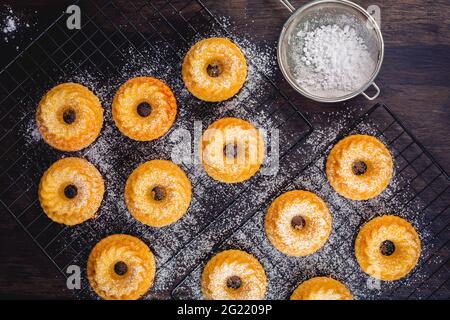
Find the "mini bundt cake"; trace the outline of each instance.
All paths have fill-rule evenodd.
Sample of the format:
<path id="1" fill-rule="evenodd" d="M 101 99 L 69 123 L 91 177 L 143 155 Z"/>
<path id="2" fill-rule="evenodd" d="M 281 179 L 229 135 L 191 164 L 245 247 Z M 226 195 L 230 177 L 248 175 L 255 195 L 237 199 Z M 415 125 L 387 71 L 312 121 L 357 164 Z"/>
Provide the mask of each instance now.
<path id="1" fill-rule="evenodd" d="M 390 281 L 397 280 L 407 275 L 415 266 L 419 260 L 421 249 L 420 239 L 414 227 L 407 221 L 399 217 L 391 215 L 385 215 L 373 219 L 363 225 L 358 234 L 355 243 L 355 254 L 358 262 L 362 270 L 370 276 L 381 280 Z"/>
<path id="2" fill-rule="evenodd" d="M 305 256 L 313 253 L 322 247 L 327 240 L 331 232 L 332 218 L 326 205 L 321 198 L 311 192 L 298 190 L 292 190 L 281 195 L 272 202 L 267 211 L 265 218 L 265 228 L 267 236 L 270 241 L 278 250 L 287 255 L 294 256 Z"/>
<path id="3" fill-rule="evenodd" d="M 290 299 L 293 300 L 353 300 L 352 296 L 350 292 L 346 286 L 340 282 L 334 279 L 327 277 L 314 277 L 300 284 L 293 293 Z"/>
<path id="4" fill-rule="evenodd" d="M 199 156 L 204 169 L 209 176 L 218 181 L 228 183 L 235 183 L 244 181 L 250 178 L 259 170 L 264 158 L 264 141 L 258 129 L 248 122 L 237 118 L 223 118 L 214 122 L 207 128 L 202 137 L 199 146 Z"/>

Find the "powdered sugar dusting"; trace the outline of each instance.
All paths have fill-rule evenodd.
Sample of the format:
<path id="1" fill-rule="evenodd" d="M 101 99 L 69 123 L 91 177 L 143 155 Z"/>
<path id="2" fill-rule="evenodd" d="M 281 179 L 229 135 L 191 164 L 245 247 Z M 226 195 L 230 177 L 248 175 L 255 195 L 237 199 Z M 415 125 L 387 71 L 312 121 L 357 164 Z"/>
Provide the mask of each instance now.
<path id="1" fill-rule="evenodd" d="M 414 206 L 424 205 L 419 202 L 408 202 L 412 192 L 403 190 L 405 179 L 396 176 L 382 196 L 374 201 L 361 204 L 347 201 L 334 193 L 328 184 L 323 172 L 324 161 L 332 142 L 352 119 L 350 113 L 346 111 L 326 116 L 333 116 L 333 120 L 320 127 L 301 144 L 295 144 L 305 133 L 298 129 L 302 123 L 268 82 L 276 74 L 274 46 L 258 46 L 245 38 L 234 37 L 235 41 L 243 51 L 249 64 L 247 80 L 243 89 L 232 99 L 216 104 L 205 103 L 196 99 L 185 89 L 180 76 L 181 61 L 169 65 L 162 57 L 168 49 L 163 47 L 155 51 L 135 48 L 131 46 L 121 50 L 121 60 L 110 74 L 96 68 L 77 70 L 75 75 L 58 78 L 59 82 L 75 81 L 89 87 L 99 98 L 105 111 L 103 128 L 99 137 L 91 146 L 74 154 L 88 159 L 99 169 L 105 180 L 105 196 L 100 210 L 95 218 L 83 224 L 65 231 L 63 239 L 79 249 L 74 262 L 84 267 L 91 247 L 108 234 L 125 233 L 137 236 L 150 246 L 157 260 L 157 271 L 154 286 L 144 298 L 169 298 L 171 289 L 188 275 L 174 293 L 176 298 L 201 298 L 199 279 L 203 265 L 211 254 L 225 248 L 240 248 L 254 254 L 265 267 L 269 283 L 267 299 L 287 298 L 299 282 L 315 275 L 327 274 L 344 281 L 356 297 L 367 298 L 377 297 L 380 290 L 368 290 L 367 277 L 361 274 L 353 257 L 352 239 L 361 223 L 376 214 L 392 211 L 411 218 L 416 227 L 420 226 L 419 211 Z M 123 191 L 126 180 L 133 169 L 143 162 L 153 159 L 170 159 L 173 151 L 179 140 L 177 129 L 185 129 L 193 142 L 195 121 L 201 121 L 201 132 L 212 122 L 226 116 L 240 117 L 262 128 L 280 127 L 280 151 L 284 156 L 280 162 L 280 170 L 273 176 L 257 175 L 245 183 L 231 185 L 219 183 L 208 177 L 198 163 L 188 161 L 179 163 L 193 184 L 193 197 L 189 210 L 177 223 L 161 229 L 152 228 L 139 223 L 128 213 L 123 198 Z M 333 231 L 327 244 L 316 254 L 300 259 L 289 258 L 274 249 L 265 236 L 262 223 L 268 204 L 281 192 L 298 188 L 315 192 L 328 204 L 333 216 Z M 116 91 L 126 80 L 136 76 L 154 76 L 165 82 L 173 91 L 177 98 L 178 114 L 173 128 L 162 138 L 148 143 L 133 141 L 122 135 L 115 126 L 111 116 L 111 102 Z M 25 126 L 23 133 L 27 142 L 26 149 L 50 149 L 42 142 L 33 118 Z M 379 136 L 372 124 L 366 124 L 356 129 Z M 28 165 L 40 163 L 39 153 L 29 154 Z M 425 227 L 421 232 L 423 243 L 428 243 Z M 285 125 L 290 121 L 296 121 L 293 130 Z M 178 53 L 182 57 L 188 49 Z M 97 298 L 89 289 L 90 297 Z M 192 45 L 199 39 L 192 40 Z M 384 290 L 388 285 L 382 284 Z"/>

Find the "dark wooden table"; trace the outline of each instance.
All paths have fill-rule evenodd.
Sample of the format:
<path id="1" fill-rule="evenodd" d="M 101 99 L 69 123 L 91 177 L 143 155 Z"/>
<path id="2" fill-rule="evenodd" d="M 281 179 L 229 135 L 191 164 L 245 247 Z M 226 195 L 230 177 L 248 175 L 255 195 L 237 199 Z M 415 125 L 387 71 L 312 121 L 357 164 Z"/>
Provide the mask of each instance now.
<path id="1" fill-rule="evenodd" d="M 450 1 L 446 0 L 396 0 L 379 2 L 365 1 L 355 1 L 365 7 L 376 3 L 381 9 L 381 26 L 386 46 L 384 63 L 377 80 L 382 92 L 378 100 L 386 103 L 393 109 L 419 139 L 430 151 L 447 172 L 450 171 Z M 0 218 L 0 298 L 72 298 L 72 293 L 65 289 L 65 282 L 51 263 L 9 215 L 2 211 Z M 275 0 L 254 0 L 204 1 L 216 15 L 228 16 L 239 32 L 250 34 L 256 43 L 275 44 L 282 25 L 289 15 L 288 11 Z M 61 1 L 51 0 L 27 1 L 0 1 L 0 4 L 10 4 L 16 13 L 25 13 L 35 25 L 18 38 L 7 43 L 0 39 L 1 51 L 7 52 L 16 46 L 24 47 L 34 37 L 60 12 L 65 8 Z M 328 113 L 342 109 L 342 104 L 319 104 L 302 97 L 292 90 L 288 90 L 288 94 L 307 114 L 322 113 L 317 121 L 325 120 Z M 356 98 L 345 104 L 354 108 L 355 116 L 372 105 L 363 98 Z M 294 6 L 299 6 L 307 1 L 293 0 Z M 5 63 L 6 56 L 1 64 Z"/>

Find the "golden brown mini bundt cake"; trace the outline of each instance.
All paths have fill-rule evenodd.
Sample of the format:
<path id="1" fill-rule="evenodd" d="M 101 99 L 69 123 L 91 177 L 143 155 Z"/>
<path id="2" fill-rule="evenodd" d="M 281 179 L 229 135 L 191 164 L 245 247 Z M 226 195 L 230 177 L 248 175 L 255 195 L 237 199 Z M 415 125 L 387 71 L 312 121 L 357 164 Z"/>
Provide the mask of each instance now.
<path id="1" fill-rule="evenodd" d="M 38 106 L 36 114 L 36 119 L 38 128 L 45 142 L 56 149 L 64 151 L 75 151 L 80 150 L 90 145 L 99 136 L 103 122 L 103 109 L 98 98 L 87 88 L 79 84 L 73 83 L 63 83 L 53 88 L 44 95 Z"/>
<path id="2" fill-rule="evenodd" d="M 188 90 L 197 98 L 206 101 L 213 102 L 217 102 L 229 99 L 239 92 L 245 81 L 247 74 L 247 67 L 244 55 L 238 47 L 232 42 L 225 38 L 210 38 L 199 41 L 189 50 L 184 59 L 182 67 L 182 78 Z"/>
<path id="3" fill-rule="evenodd" d="M 88 279 L 93 290 L 102 298 L 108 300 L 133 300 L 137 299 L 147 292 L 152 285 L 155 276 L 156 264 L 153 254 L 145 243 L 133 236 L 122 234 L 115 234 L 105 238 L 95 245 L 90 254 L 88 260 L 87 271 Z"/>
<path id="4" fill-rule="evenodd" d="M 68 225 L 73 225 L 81 223 L 93 217 L 99 208 L 104 195 L 104 184 L 102 176 L 92 164 L 85 160 L 80 158 L 68 157 L 59 160 L 52 164 L 43 175 L 40 181 L 38 193 L 41 206 L 49 218 L 56 222 Z"/>
<path id="5" fill-rule="evenodd" d="M 155 227 L 162 227 L 173 223 L 180 219 L 188 209 L 191 201 L 191 184 L 184 171 L 171 161 L 163 160 L 153 160 L 144 163 L 137 167 L 131 174 L 126 182 L 125 191 L 125 200 L 127 208 L 134 218 L 147 225 Z"/>
<path id="6" fill-rule="evenodd" d="M 380 280 L 391 281 L 400 279 L 409 273 L 415 266 L 419 260 L 421 249 L 420 239 L 414 227 L 407 221 L 399 217 L 391 215 L 387 215 L 374 218 L 363 226 L 357 236 L 355 243 L 355 254 L 358 262 L 362 270 L 369 275 Z"/>
<path id="7" fill-rule="evenodd" d="M 227 183 L 235 183 L 244 181 L 250 178 L 259 170 L 264 158 L 264 141 L 258 129 L 248 122 L 237 118 L 222 118 L 211 124 L 204 133 L 199 144 L 199 155 L 204 169 L 209 176 L 216 180 Z"/>
<path id="8" fill-rule="evenodd" d="M 226 250 L 217 254 L 208 262 L 203 271 L 201 279 L 201 288 L 205 299 L 212 300 L 259 300 L 263 299 L 266 291 L 266 276 L 263 268 L 257 259 L 250 254 L 239 250 Z"/>
<path id="9" fill-rule="evenodd" d="M 332 218 L 326 205 L 321 198 L 311 192 L 298 190 L 292 190 L 281 195 L 272 202 L 267 211 L 265 219 L 265 228 L 267 236 L 271 243 L 280 251 L 287 255 L 294 256 L 305 256 L 313 253 L 322 247 L 327 240 L 331 232 Z"/>
<path id="10" fill-rule="evenodd" d="M 352 296 L 350 292 L 346 286 L 340 282 L 334 279 L 327 277 L 314 277 L 300 284 L 293 293 L 290 299 L 293 300 L 353 300 Z"/>
<path id="11" fill-rule="evenodd" d="M 331 151 L 328 157 L 326 165 L 326 172 L 328 180 L 335 191 L 344 197 L 354 200 L 366 200 L 377 196 L 388 186 L 393 174 L 393 162 L 391 154 L 384 144 L 374 137 L 366 135 L 353 135 L 345 138 L 337 143 Z"/>
<path id="12" fill-rule="evenodd" d="M 177 108 L 175 96 L 169 87 L 161 81 L 157 79 L 149 77 L 136 77 L 125 82 L 116 93 L 113 100 L 112 111 L 113 118 L 118 129 L 125 135 L 132 139 L 140 141 L 148 141 L 157 139 L 164 135 L 171 127 L 175 120 L 177 112 Z"/>

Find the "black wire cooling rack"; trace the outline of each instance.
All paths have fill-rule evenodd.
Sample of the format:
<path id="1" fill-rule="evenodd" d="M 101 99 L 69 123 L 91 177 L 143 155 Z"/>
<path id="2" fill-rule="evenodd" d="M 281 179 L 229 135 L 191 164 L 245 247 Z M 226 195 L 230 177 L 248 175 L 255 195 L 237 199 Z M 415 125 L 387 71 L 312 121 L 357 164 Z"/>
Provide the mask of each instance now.
<path id="1" fill-rule="evenodd" d="M 280 130 L 280 151 L 281 159 L 292 153 L 312 130 L 312 126 L 297 108 L 267 75 L 258 70 L 259 66 L 249 60 L 249 78 L 258 79 L 257 86 L 251 86 L 248 80 L 237 96 L 227 102 L 216 104 L 203 103 L 186 93 L 180 78 L 181 61 L 188 49 L 199 39 L 214 36 L 233 37 L 200 1 L 78 1 L 82 14 L 82 29 L 68 30 L 64 13 L 0 73 L 0 142 L 2 146 L 0 182 L 3 187 L 0 196 L 2 209 L 10 213 L 65 277 L 68 265 L 77 265 L 83 268 L 82 290 L 76 291 L 78 297 L 94 297 L 85 277 L 85 268 L 88 254 L 95 243 L 107 235 L 115 233 L 135 234 L 149 245 L 157 258 L 158 274 L 154 288 L 148 297 L 161 298 L 170 295 L 171 283 L 176 283 L 185 275 L 181 272 L 178 276 L 164 277 L 164 270 L 170 270 L 170 264 L 181 249 L 210 223 L 219 217 L 224 217 L 225 209 L 265 177 L 259 174 L 247 182 L 236 185 L 219 184 L 197 170 L 195 165 L 181 164 L 193 183 L 193 197 L 190 209 L 178 223 L 160 230 L 143 226 L 130 217 L 123 205 L 123 186 L 129 173 L 140 163 L 155 158 L 170 159 L 170 151 L 163 146 L 170 142 L 170 133 L 154 143 L 139 143 L 125 138 L 118 133 L 111 119 L 110 106 L 114 93 L 123 82 L 135 75 L 148 75 L 162 79 L 172 88 L 178 100 L 179 112 L 174 127 L 200 120 L 206 125 L 224 116 L 235 116 L 247 119 L 255 119 L 254 113 L 264 114 L 255 120 L 257 125 L 263 127 L 270 121 L 270 126 Z M 100 138 L 91 146 L 81 152 L 63 153 L 51 148 L 41 140 L 30 143 L 30 137 L 36 134 L 34 120 L 36 106 L 44 93 L 57 84 L 68 81 L 82 82 L 100 96 L 105 110 L 105 123 Z M 41 209 L 37 197 L 37 188 L 41 175 L 57 159 L 71 155 L 85 157 L 97 166 L 105 178 L 106 192 L 102 207 L 95 219 L 74 227 L 67 227 L 51 222 Z M 98 154 L 103 152 L 105 140 L 119 160 L 113 165 L 112 172 L 99 164 Z M 129 59 L 141 61 L 129 67 Z M 90 74 L 89 79 L 77 75 Z M 107 179 L 112 175 L 115 179 L 113 183 Z"/>
<path id="2" fill-rule="evenodd" d="M 377 104 L 354 124 L 329 141 L 326 148 L 318 152 L 318 156 L 297 175 L 281 184 L 277 190 L 255 204 L 251 213 L 220 242 L 203 250 L 191 264 L 188 276 L 179 283 L 171 293 L 174 299 L 201 298 L 200 285 L 201 273 L 205 264 L 214 254 L 227 249 L 240 249 L 252 253 L 262 264 L 268 277 L 268 291 L 266 295 L 267 299 L 287 299 L 300 282 L 315 276 L 330 276 L 338 279 L 347 285 L 354 296 L 361 299 L 450 299 L 450 193 L 450 178 L 425 149 L 409 132 L 398 118 L 385 105 Z M 393 155 L 395 163 L 395 175 L 389 187 L 378 197 L 370 201 L 356 202 L 345 199 L 336 194 L 328 184 L 324 170 L 327 153 L 335 143 L 349 134 L 368 134 L 378 137 L 388 146 Z M 325 246 L 317 252 L 307 257 L 300 258 L 288 257 L 277 251 L 267 240 L 264 229 L 264 216 L 269 205 L 280 194 L 293 189 L 308 190 L 320 196 L 327 204 L 333 217 L 333 231 Z M 354 240 L 361 225 L 376 216 L 383 214 L 393 214 L 401 216 L 410 221 L 419 232 L 422 243 L 422 252 L 418 265 L 406 278 L 393 282 L 378 282 L 362 273 L 354 257 Z M 211 226 L 209 234 L 199 236 L 191 247 L 201 246 L 209 236 L 221 232 L 223 228 L 218 222 L 217 226 Z M 189 252 L 189 246 L 185 250 Z"/>

